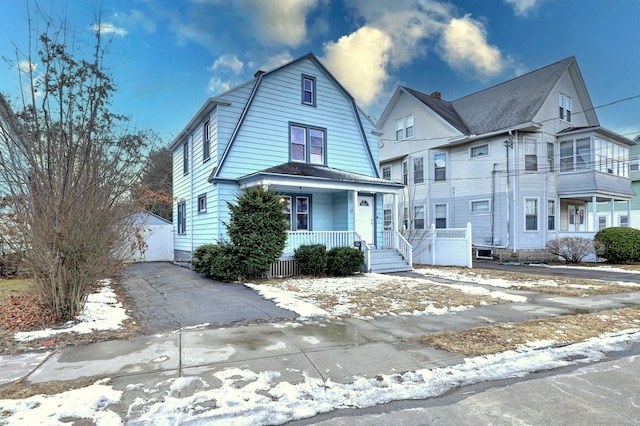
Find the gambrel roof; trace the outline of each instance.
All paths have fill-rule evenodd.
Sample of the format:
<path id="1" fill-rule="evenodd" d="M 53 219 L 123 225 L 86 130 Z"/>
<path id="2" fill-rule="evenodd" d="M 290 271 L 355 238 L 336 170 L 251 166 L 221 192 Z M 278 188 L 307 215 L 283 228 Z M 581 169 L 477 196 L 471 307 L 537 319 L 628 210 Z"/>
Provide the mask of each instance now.
<path id="1" fill-rule="evenodd" d="M 464 135 L 480 135 L 513 128 L 528 123 L 532 123 L 545 102 L 553 91 L 564 74 L 569 72 L 576 86 L 585 113 L 590 121 L 597 125 L 598 121 L 578 67 L 575 57 L 571 56 L 565 59 L 491 87 L 449 102 L 425 94 L 405 87 L 400 88 L 409 93 L 432 110 L 448 123 Z"/>

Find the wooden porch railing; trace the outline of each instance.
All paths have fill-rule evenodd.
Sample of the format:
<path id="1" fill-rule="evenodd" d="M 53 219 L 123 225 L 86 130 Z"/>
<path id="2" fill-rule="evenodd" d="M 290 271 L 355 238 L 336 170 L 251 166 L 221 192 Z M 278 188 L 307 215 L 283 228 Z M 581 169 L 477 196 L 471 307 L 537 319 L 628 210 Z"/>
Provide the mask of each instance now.
<path id="1" fill-rule="evenodd" d="M 328 249 L 335 247 L 341 247 L 345 246 L 350 247 L 354 247 L 354 242 L 359 240 L 360 238 L 356 232 L 350 231 L 289 231 L 285 247 L 284 254 L 292 255 L 296 249 L 303 245 L 322 244 Z"/>
<path id="2" fill-rule="evenodd" d="M 404 259 L 411 265 L 413 264 L 413 249 L 411 245 L 402 234 L 401 234 L 396 230 L 386 230 L 383 232 L 384 238 L 384 248 L 395 249 L 399 252 Z"/>

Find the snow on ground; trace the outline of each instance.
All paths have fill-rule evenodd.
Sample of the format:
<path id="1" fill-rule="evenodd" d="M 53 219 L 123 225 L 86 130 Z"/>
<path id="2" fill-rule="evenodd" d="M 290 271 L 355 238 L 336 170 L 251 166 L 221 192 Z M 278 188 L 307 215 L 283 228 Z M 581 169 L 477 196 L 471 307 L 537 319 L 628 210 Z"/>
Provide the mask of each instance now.
<path id="1" fill-rule="evenodd" d="M 117 330 L 121 328 L 124 321 L 129 318 L 122 304 L 118 301 L 115 293 L 110 286 L 111 282 L 108 278 L 98 283 L 100 287 L 97 292 L 89 294 L 85 305 L 76 322 L 65 324 L 65 327 L 53 329 L 49 328 L 43 330 L 15 333 L 14 339 L 18 341 L 27 341 L 51 337 L 57 334 L 75 332 L 79 334 L 85 334 L 97 331 Z"/>
<path id="2" fill-rule="evenodd" d="M 499 291 L 492 291 L 473 285 L 458 284 L 454 285 L 437 283 L 425 278 L 415 278 L 369 273 L 347 277 L 331 278 L 293 278 L 267 284 L 244 284 L 260 293 L 262 297 L 274 301 L 278 306 L 298 313 L 302 320 L 321 317 L 353 317 L 357 318 L 390 315 L 444 314 L 470 308 L 471 306 L 457 306 L 435 307 L 439 304 L 435 301 L 418 310 L 406 311 L 407 301 L 429 298 L 429 294 L 424 289 L 440 287 L 452 288 L 466 294 L 485 298 L 489 301 L 496 299 L 512 302 L 526 302 L 526 297 L 514 295 Z M 372 300 L 362 296 L 375 296 L 378 300 Z M 393 290 L 389 292 L 389 286 L 393 286 Z M 376 301 L 383 302 L 375 306 Z M 367 311 L 366 316 L 360 313 Z M 317 305 L 322 303 L 323 307 Z"/>
<path id="3" fill-rule="evenodd" d="M 215 373 L 210 377 L 179 377 L 160 382 L 152 389 L 142 389 L 145 385 L 133 384 L 127 386 L 126 391 L 141 390 L 150 397 L 139 397 L 128 407 L 126 419 L 122 419 L 108 406 L 121 400 L 123 391 L 114 390 L 105 379 L 85 388 L 48 396 L 38 395 L 21 400 L 0 400 L 0 422 L 5 425 L 41 424 L 44 418 L 47 424 L 62 424 L 69 419 L 90 419 L 97 425 L 137 425 L 212 424 L 237 425 L 280 424 L 340 408 L 367 407 L 403 399 L 422 399 L 441 395 L 455 388 L 484 381 L 523 377 L 531 372 L 603 360 L 608 352 L 627 350 L 630 341 L 640 342 L 640 330 L 628 330 L 624 332 L 610 333 L 572 345 L 556 347 L 548 342 L 536 342 L 518 349 L 491 355 L 468 358 L 456 365 L 401 373 L 380 375 L 374 378 L 358 377 L 346 385 L 304 374 L 304 381 L 297 383 L 279 382 L 280 373 L 276 371 L 253 371 L 247 368 L 229 368 Z M 189 387 L 198 389 L 192 393 L 182 391 Z M 163 395 L 157 396 L 158 389 L 164 389 Z"/>
<path id="4" fill-rule="evenodd" d="M 521 280 L 515 281 L 511 279 L 496 278 L 498 277 L 489 278 L 471 270 L 436 268 L 421 268 L 414 271 L 425 276 L 435 276 L 455 281 L 470 282 L 477 284 L 503 288 L 522 287 L 526 287 L 533 288 L 542 286 L 551 287 L 559 287 L 560 285 L 556 280 L 550 279 Z M 569 287 L 587 289 L 596 287 L 586 284 L 569 284 L 563 283 L 562 286 Z M 619 282 L 608 282 L 608 284 L 612 284 L 624 286 L 636 287 L 640 288 L 640 284 L 629 282 Z M 615 272 L 625 271 L 624 270 L 615 268 Z M 609 268 L 608 271 L 614 271 L 614 268 Z"/>

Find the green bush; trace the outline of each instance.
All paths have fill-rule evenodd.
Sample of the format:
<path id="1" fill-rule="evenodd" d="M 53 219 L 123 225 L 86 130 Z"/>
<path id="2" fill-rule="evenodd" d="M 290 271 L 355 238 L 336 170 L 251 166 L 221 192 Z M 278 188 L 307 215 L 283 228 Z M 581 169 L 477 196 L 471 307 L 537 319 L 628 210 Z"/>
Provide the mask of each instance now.
<path id="1" fill-rule="evenodd" d="M 227 282 L 232 282 L 245 279 L 246 271 L 243 264 L 237 261 L 237 252 L 234 246 L 228 243 L 224 242 L 220 244 L 207 244 L 199 247 L 194 251 L 192 259 L 192 264 L 197 271 L 203 273 L 209 278 L 220 281 Z"/>
<path id="2" fill-rule="evenodd" d="M 327 274 L 334 276 L 346 276 L 360 271 L 364 263 L 364 255 L 362 251 L 356 248 L 348 247 L 335 247 L 327 252 Z"/>
<path id="3" fill-rule="evenodd" d="M 326 246 L 321 244 L 316 244 L 314 245 L 303 245 L 294 251 L 294 258 L 300 270 L 300 273 L 304 275 L 320 275 L 326 271 L 327 263 L 327 253 Z"/>
<path id="4" fill-rule="evenodd" d="M 596 243 L 598 255 L 606 259 L 610 263 L 618 264 L 630 261 L 640 261 L 640 229 L 624 227 L 609 227 L 601 230 L 597 232 L 594 238 Z"/>
<path id="5" fill-rule="evenodd" d="M 195 249 L 192 255 L 191 266 L 198 272 L 208 275 L 211 263 L 212 262 L 211 257 L 217 253 L 219 246 L 214 244 L 205 244 Z"/>
<path id="6" fill-rule="evenodd" d="M 237 263 L 243 265 L 245 270 L 257 275 L 263 274 L 268 271 L 272 263 L 278 260 L 284 249 L 287 237 L 288 226 L 285 220 L 286 216 L 283 212 L 283 205 L 280 197 L 274 193 L 259 186 L 246 188 L 243 193 L 238 196 L 236 204 L 227 203 L 230 213 L 230 222 L 225 224 L 228 235 L 234 247 Z"/>

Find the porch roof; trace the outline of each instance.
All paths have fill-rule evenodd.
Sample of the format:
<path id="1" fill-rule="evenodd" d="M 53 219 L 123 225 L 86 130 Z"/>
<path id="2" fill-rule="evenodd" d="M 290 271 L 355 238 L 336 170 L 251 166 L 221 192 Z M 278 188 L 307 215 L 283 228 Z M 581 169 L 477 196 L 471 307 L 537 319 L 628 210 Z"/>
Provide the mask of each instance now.
<path id="1" fill-rule="evenodd" d="M 266 185 L 280 187 L 296 187 L 335 190 L 353 190 L 376 193 L 394 193 L 403 189 L 405 185 L 377 178 L 320 165 L 294 162 L 289 162 L 240 177 L 236 180 L 241 186 Z"/>

